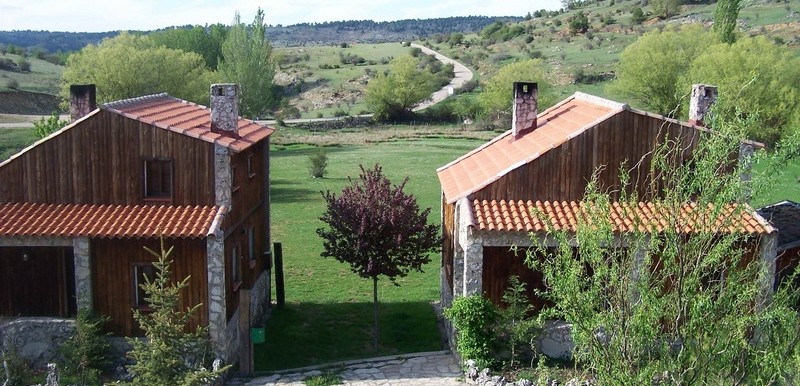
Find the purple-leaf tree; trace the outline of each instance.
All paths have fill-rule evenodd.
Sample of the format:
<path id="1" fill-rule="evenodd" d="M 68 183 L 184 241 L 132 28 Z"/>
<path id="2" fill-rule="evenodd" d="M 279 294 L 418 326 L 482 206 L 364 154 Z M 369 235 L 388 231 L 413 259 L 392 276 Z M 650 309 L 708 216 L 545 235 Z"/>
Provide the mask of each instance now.
<path id="1" fill-rule="evenodd" d="M 332 257 L 341 262 L 349 264 L 352 271 L 363 278 L 373 279 L 374 349 L 378 351 L 378 309 L 377 286 L 379 276 L 383 275 L 396 285 L 396 278 L 406 276 L 413 270 L 422 272 L 422 266 L 430 261 L 428 254 L 437 249 L 439 244 L 438 227 L 427 223 L 430 208 L 420 211 L 415 197 L 402 192 L 408 177 L 399 185 L 394 186 L 382 172 L 382 168 L 376 164 L 374 169 L 366 170 L 362 165 L 359 180 L 349 179 L 350 183 L 338 196 L 330 191 L 323 194 L 328 210 L 319 218 L 328 226 L 316 229 L 317 234 L 323 239 L 323 257 Z"/>

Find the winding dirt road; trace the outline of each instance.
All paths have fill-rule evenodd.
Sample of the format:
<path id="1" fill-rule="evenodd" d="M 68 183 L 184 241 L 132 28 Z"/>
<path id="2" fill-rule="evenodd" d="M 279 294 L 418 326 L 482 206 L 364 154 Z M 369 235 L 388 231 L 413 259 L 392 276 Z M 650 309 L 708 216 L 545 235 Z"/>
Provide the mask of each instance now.
<path id="1" fill-rule="evenodd" d="M 443 88 L 432 94 L 431 98 L 423 102 L 412 110 L 417 111 L 422 110 L 442 101 L 450 95 L 450 90 L 454 90 L 460 87 L 465 83 L 473 78 L 473 72 L 464 65 L 429 48 L 412 42 L 411 47 L 420 48 L 423 53 L 435 56 L 436 59 L 446 64 L 453 64 L 455 76 L 448 85 L 444 86 Z"/>

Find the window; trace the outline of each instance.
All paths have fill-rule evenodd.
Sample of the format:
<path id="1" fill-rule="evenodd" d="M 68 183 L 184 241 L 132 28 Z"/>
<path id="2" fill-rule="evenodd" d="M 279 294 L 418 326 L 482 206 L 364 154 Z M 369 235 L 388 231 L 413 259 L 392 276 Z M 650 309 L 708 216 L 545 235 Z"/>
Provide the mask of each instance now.
<path id="1" fill-rule="evenodd" d="M 155 278 L 155 268 L 153 264 L 149 263 L 137 263 L 132 266 L 132 273 L 133 279 L 132 281 L 133 287 L 132 291 L 133 295 L 133 307 L 140 309 L 150 309 L 150 304 L 145 299 L 146 295 L 144 290 L 141 285 L 145 283 L 149 280 L 151 283 Z"/>
<path id="2" fill-rule="evenodd" d="M 237 167 L 238 166 L 234 165 L 231 168 L 231 186 L 232 192 L 235 192 L 239 190 L 239 179 L 237 176 Z"/>
<path id="3" fill-rule="evenodd" d="M 247 166 L 248 178 L 251 179 L 255 176 L 255 167 L 254 163 L 253 158 L 254 155 L 252 153 L 247 156 Z"/>
<path id="4" fill-rule="evenodd" d="M 231 270 L 231 278 L 234 290 L 236 291 L 241 283 L 241 270 L 239 265 L 241 256 L 241 248 L 239 244 L 235 244 L 231 252 L 230 258 Z"/>
<path id="5" fill-rule="evenodd" d="M 255 248 L 256 250 L 255 241 L 255 227 L 248 228 L 248 232 L 249 252 L 248 250 L 250 268 L 254 267 L 256 263 L 256 255 Z"/>
<path id="6" fill-rule="evenodd" d="M 173 175 L 172 160 L 165 160 L 153 159 L 144 161 L 144 195 L 146 199 L 168 200 L 172 198 L 172 185 Z"/>

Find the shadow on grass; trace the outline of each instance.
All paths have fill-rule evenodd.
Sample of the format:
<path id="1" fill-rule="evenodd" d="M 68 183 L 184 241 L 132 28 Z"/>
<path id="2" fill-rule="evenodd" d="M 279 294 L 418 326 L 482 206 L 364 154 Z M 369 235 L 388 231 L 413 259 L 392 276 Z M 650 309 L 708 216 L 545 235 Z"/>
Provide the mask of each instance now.
<path id="1" fill-rule="evenodd" d="M 255 371 L 271 371 L 347 360 L 416 352 L 442 350 L 441 341 L 432 304 L 424 302 L 381 303 L 379 310 L 380 345 L 377 353 L 373 350 L 372 313 L 372 303 L 333 303 L 325 304 L 307 303 L 287 304 L 282 308 L 274 309 L 266 327 L 266 343 L 254 346 Z"/>

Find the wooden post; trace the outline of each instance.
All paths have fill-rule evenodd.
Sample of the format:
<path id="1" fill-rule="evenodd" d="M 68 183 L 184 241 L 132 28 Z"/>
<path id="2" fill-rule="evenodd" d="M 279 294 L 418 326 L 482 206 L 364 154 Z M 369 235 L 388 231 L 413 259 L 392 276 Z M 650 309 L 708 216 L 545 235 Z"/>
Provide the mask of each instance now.
<path id="1" fill-rule="evenodd" d="M 282 249 L 282 243 L 274 243 L 274 249 L 275 277 L 275 281 L 277 304 L 280 307 L 284 305 L 285 301 L 284 275 L 283 272 Z"/>
<path id="2" fill-rule="evenodd" d="M 250 332 L 250 289 L 239 289 L 239 333 L 240 337 L 239 358 L 239 364 L 240 374 L 244 376 L 251 376 L 253 372 L 253 353 Z"/>

